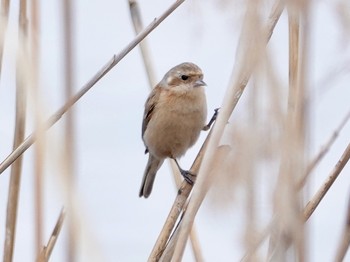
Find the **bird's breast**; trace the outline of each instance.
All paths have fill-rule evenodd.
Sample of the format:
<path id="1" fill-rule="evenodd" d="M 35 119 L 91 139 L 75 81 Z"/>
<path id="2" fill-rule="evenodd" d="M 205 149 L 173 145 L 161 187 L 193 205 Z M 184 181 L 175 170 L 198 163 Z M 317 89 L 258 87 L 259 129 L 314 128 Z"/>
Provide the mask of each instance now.
<path id="1" fill-rule="evenodd" d="M 200 132 L 205 124 L 207 113 L 206 101 L 204 91 L 198 88 L 190 93 L 180 95 L 169 92 L 165 92 L 161 95 L 152 118 L 149 122 L 146 130 L 144 134 L 144 140 L 146 145 L 151 153 L 161 158 L 170 157 L 177 158 L 181 156 L 195 143 L 199 136 Z"/>

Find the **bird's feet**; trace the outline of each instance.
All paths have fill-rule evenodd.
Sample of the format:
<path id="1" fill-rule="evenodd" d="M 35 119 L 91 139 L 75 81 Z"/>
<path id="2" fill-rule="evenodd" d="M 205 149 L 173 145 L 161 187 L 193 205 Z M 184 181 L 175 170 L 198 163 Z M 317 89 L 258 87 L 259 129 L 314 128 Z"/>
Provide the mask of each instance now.
<path id="1" fill-rule="evenodd" d="M 187 182 L 191 185 L 193 185 L 196 180 L 196 175 L 193 174 L 189 171 L 180 169 L 180 172 L 182 176 L 183 176 L 186 181 Z"/>
<path id="2" fill-rule="evenodd" d="M 202 130 L 205 131 L 209 130 L 212 124 L 213 124 L 217 117 L 219 112 L 218 112 L 220 108 L 216 108 L 214 111 L 214 113 L 208 124 L 204 126 Z"/>
<path id="3" fill-rule="evenodd" d="M 196 179 L 196 175 L 191 173 L 190 171 L 184 170 L 181 168 L 177 160 L 175 159 L 177 158 L 173 158 L 173 159 L 175 162 L 180 172 L 180 173 L 184 178 L 190 185 L 193 185 Z"/>

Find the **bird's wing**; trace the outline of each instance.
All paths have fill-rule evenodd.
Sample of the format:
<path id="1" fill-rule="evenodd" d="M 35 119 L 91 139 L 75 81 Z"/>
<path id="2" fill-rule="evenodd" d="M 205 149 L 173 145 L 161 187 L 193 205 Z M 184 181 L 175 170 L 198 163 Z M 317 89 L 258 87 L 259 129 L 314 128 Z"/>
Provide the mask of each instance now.
<path id="1" fill-rule="evenodd" d="M 149 122 L 152 117 L 153 112 L 154 113 L 156 105 L 160 95 L 160 86 L 157 85 L 151 92 L 145 104 L 145 108 L 142 125 L 142 139 L 147 128 Z M 148 152 L 147 147 L 145 153 L 147 153 Z"/>

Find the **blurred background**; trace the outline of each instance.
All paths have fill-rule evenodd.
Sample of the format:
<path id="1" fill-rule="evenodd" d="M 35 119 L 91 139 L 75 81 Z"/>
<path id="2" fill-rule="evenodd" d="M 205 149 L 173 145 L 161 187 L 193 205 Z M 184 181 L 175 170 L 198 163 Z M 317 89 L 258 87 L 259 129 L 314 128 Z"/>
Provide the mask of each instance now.
<path id="1" fill-rule="evenodd" d="M 78 261 L 146 261 L 166 218 L 177 193 L 168 163 L 164 164 L 157 176 L 152 194 L 147 200 L 137 197 L 147 158 L 141 138 L 141 125 L 145 101 L 150 89 L 139 49 L 137 46 L 72 108 L 75 126 L 74 193 L 78 206 L 79 235 L 78 240 Z M 147 37 L 157 81 L 173 66 L 186 61 L 194 62 L 202 68 L 207 86 L 208 117 L 221 105 L 235 61 L 237 46 L 247 1 L 201 1 L 186 1 Z M 307 76 L 309 92 L 308 133 L 307 152 L 310 160 L 332 134 L 350 109 L 350 4 L 344 0 L 310 1 L 309 15 L 310 27 Z M 115 54 L 125 47 L 135 36 L 127 1 L 78 1 L 72 1 L 73 73 L 74 94 Z M 195 221 L 203 256 L 206 261 L 237 261 L 245 254 L 244 241 L 245 216 L 243 187 L 235 186 L 233 194 L 218 196 L 219 189 L 214 186 L 200 209 Z M 39 1 L 39 96 L 43 118 L 49 117 L 65 103 L 63 11 L 61 1 Z M 348 164 L 306 225 L 306 252 L 308 261 L 332 261 L 344 226 L 349 194 L 350 169 Z M 1 161 L 12 152 L 15 115 L 16 56 L 19 1 L 11 1 L 8 26 L 6 33 L 0 85 L 0 153 Z M 64 147 L 64 127 L 61 120 L 47 132 L 43 176 L 43 245 L 47 242 L 61 209 L 65 204 L 65 187 L 62 177 L 64 169 L 60 160 Z M 35 244 L 34 151 L 31 147 L 24 155 L 14 261 L 34 261 L 37 255 Z M 277 77 L 282 104 L 285 104 L 288 87 L 288 15 L 284 11 L 277 24 L 266 52 L 271 68 Z M 326 156 L 310 177 L 304 192 L 306 203 L 322 184 L 350 141 L 350 125 L 347 124 Z M 262 224 L 270 218 L 272 192 L 268 192 L 270 180 L 268 174 L 262 174 L 259 183 L 263 186 L 255 204 Z M 145 26 L 164 12 L 173 0 L 138 1 Z M 244 93 L 230 120 L 230 129 L 239 131 L 240 125 L 244 125 L 247 117 L 248 95 Z M 7 198 L 10 174 L 8 169 L 0 175 L 0 226 L 5 228 Z M 49 261 L 65 261 L 67 248 L 67 224 L 65 224 Z M 35 100 L 28 95 L 26 137 L 35 129 Z M 179 162 L 185 169 L 190 167 L 206 135 L 204 132 L 197 143 Z M 261 11 L 264 22 L 273 1 L 261 1 Z M 184 261 L 194 261 L 191 249 L 187 247 Z M 237 136 L 228 136 L 233 146 L 240 143 Z M 4 243 L 5 230 L 0 230 L 1 251 Z M 260 80 L 255 79 L 254 84 L 256 89 Z M 249 83 L 246 92 L 253 86 Z"/>

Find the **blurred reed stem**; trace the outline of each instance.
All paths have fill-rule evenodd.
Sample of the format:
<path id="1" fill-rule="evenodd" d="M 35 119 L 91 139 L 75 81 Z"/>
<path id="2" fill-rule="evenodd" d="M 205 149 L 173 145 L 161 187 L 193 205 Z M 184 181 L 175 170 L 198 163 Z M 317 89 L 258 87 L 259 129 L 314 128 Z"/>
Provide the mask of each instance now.
<path id="1" fill-rule="evenodd" d="M 329 150 L 330 146 L 334 143 L 340 132 L 348 121 L 350 117 L 350 111 L 349 111 L 336 129 L 328 140 L 327 142 L 309 164 L 308 163 L 307 169 L 301 180 L 297 183 L 298 190 L 301 190 L 306 182 L 308 176 L 317 165 L 323 158 Z M 249 254 L 255 251 L 263 242 L 266 238 L 271 232 L 273 228 L 276 223 L 276 218 L 274 217 L 261 233 L 255 240 L 251 246 L 241 260 L 242 261 L 249 261 Z M 311 215 L 308 215 L 308 217 L 304 217 L 306 222 Z M 307 206 L 306 206 L 303 212 L 305 212 Z M 307 209 L 311 209 L 310 205 Z M 318 207 L 311 207 L 316 209 Z M 332 177 L 331 175 L 327 180 Z"/>
<path id="2" fill-rule="evenodd" d="M 34 227 L 35 231 L 35 248 L 37 254 L 40 251 L 43 243 L 44 221 L 43 214 L 43 168 L 45 153 L 45 141 L 43 125 L 43 106 L 41 102 L 39 83 L 39 69 L 40 53 L 39 28 L 40 24 L 39 20 L 40 14 L 40 6 L 38 0 L 32 0 L 30 7 L 30 17 L 31 21 L 30 26 L 30 75 L 30 79 L 28 82 L 32 96 L 34 108 L 34 117 L 35 125 L 38 131 L 38 140 L 34 152 L 34 219 L 35 223 Z"/>
<path id="3" fill-rule="evenodd" d="M 344 259 L 349 248 L 350 242 L 350 199 L 349 197 L 347 209 L 347 213 L 345 219 L 345 224 L 340 241 L 338 245 L 335 260 L 333 261 L 340 262 L 344 261 Z"/>
<path id="4" fill-rule="evenodd" d="M 304 171 L 305 141 L 305 135 L 304 118 L 305 110 L 303 105 L 305 94 L 304 85 L 300 76 L 300 69 L 303 59 L 300 52 L 303 46 L 300 46 L 300 17 L 301 7 L 296 3 L 289 1 L 287 5 L 289 34 L 289 87 L 287 115 L 282 139 L 281 148 L 282 155 L 278 180 L 278 184 L 275 191 L 274 208 L 276 222 L 270 237 L 268 257 L 268 261 L 282 261 L 286 260 L 287 250 L 292 242 L 294 246 L 296 254 L 300 261 L 304 260 L 302 239 L 303 231 L 302 221 L 300 220 L 301 198 L 298 190 L 293 186 Z"/>
<path id="5" fill-rule="evenodd" d="M 151 58 L 150 51 L 147 39 L 142 40 L 139 45 L 141 52 L 141 53 L 143 60 L 144 67 L 146 71 L 147 75 L 148 82 L 151 89 L 157 84 L 156 77 L 155 75 L 153 62 Z M 129 0 L 129 8 L 134 28 L 136 35 L 140 33 L 144 28 L 142 20 L 139 6 L 137 0 Z"/>
<path id="6" fill-rule="evenodd" d="M 66 115 L 65 122 L 65 128 L 64 132 L 65 134 L 64 141 L 65 145 L 64 150 L 64 160 L 65 170 L 64 174 L 68 178 L 64 180 L 67 184 L 65 185 L 68 202 L 66 203 L 68 212 L 68 230 L 67 253 L 67 261 L 72 262 L 76 261 L 77 257 L 76 253 L 78 240 L 79 225 L 75 224 L 76 219 L 72 218 L 74 214 L 72 205 L 73 191 L 75 187 L 74 175 L 75 171 L 75 133 L 76 129 L 75 127 L 74 110 L 70 110 Z M 63 66 L 65 89 L 65 98 L 67 102 L 72 97 L 74 81 L 73 77 L 75 74 L 73 51 L 73 20 L 72 13 L 74 9 L 74 6 L 70 0 L 64 0 L 62 3 L 63 31 L 63 47 L 64 59 Z"/>
<path id="7" fill-rule="evenodd" d="M 211 181 L 214 179 L 215 172 L 210 172 L 212 165 L 213 167 L 214 158 L 221 136 L 228 120 L 239 100 L 247 84 L 261 51 L 264 50 L 272 34 L 274 28 L 283 10 L 284 6 L 283 1 L 276 1 L 273 6 L 266 25 L 260 33 L 255 30 L 247 30 L 249 27 L 249 20 L 248 11 L 245 19 L 243 28 L 238 45 L 237 57 L 229 85 L 224 98 L 221 109 L 212 132 L 212 135 L 208 143 L 208 147 L 203 158 L 203 162 L 199 171 L 196 183 L 195 183 L 190 201 L 180 227 L 179 238 L 176 244 L 174 254 L 172 259 L 179 262 L 182 258 L 188 236 L 196 214 L 210 186 Z M 254 4 L 254 1 L 249 4 Z"/>
<path id="8" fill-rule="evenodd" d="M 5 45 L 6 34 L 8 23 L 9 14 L 10 0 L 3 0 L 1 1 L 0 18 L 0 62 L 0 75 L 1 77 L 2 69 L 2 64 L 4 51 Z"/>
<path id="9" fill-rule="evenodd" d="M 26 90 L 25 81 L 22 74 L 19 72 L 25 68 L 20 65 L 21 61 L 28 61 L 27 44 L 27 29 L 28 25 L 26 15 L 27 9 L 26 0 L 21 0 L 19 14 L 19 26 L 18 43 L 16 67 L 17 74 L 16 75 L 16 110 L 14 140 L 13 149 L 17 148 L 22 143 L 25 134 L 26 116 Z M 22 168 L 22 157 L 19 157 L 12 166 L 10 176 L 10 183 L 9 188 L 7 208 L 6 225 L 3 261 L 5 262 L 9 262 L 13 260 L 13 255 L 15 244 L 17 216 L 19 197 Z M 7 1 L 3 1 L 3 3 Z M 8 2 L 7 7 L 8 9 Z"/>

